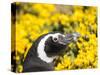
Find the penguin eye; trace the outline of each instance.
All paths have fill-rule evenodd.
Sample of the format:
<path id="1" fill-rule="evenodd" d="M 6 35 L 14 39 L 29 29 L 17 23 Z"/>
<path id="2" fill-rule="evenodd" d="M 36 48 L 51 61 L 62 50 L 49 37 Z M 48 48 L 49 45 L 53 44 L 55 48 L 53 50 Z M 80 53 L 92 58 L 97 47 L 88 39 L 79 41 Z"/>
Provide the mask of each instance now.
<path id="1" fill-rule="evenodd" d="M 56 42 L 59 40 L 55 37 L 54 39 L 53 37 L 53 41 Z"/>

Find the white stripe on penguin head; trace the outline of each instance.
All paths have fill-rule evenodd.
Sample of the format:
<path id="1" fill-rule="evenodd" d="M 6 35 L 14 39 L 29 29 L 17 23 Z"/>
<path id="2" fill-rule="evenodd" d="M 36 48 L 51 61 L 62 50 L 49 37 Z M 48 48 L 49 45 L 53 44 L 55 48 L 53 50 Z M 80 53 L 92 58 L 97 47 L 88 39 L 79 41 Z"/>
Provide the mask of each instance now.
<path id="1" fill-rule="evenodd" d="M 37 48 L 38 57 L 42 60 L 48 63 L 50 63 L 58 56 L 52 57 L 48 57 L 45 51 L 44 52 L 45 44 L 46 40 L 50 37 L 52 36 L 53 37 L 58 37 L 58 35 L 62 35 L 60 33 L 56 33 L 54 34 L 48 34 L 42 39 L 41 40 L 39 43 L 39 44 Z"/>

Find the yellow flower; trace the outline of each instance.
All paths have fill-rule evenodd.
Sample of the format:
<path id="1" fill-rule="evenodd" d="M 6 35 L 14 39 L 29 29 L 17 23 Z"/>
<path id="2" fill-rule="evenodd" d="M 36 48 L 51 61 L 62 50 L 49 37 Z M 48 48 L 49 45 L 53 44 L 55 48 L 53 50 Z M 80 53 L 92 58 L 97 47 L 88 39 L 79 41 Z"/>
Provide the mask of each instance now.
<path id="1" fill-rule="evenodd" d="M 71 59 L 65 55 L 64 56 L 63 61 L 62 62 L 65 67 L 70 66 L 71 62 Z"/>
<path id="2" fill-rule="evenodd" d="M 16 61 L 19 61 L 20 59 L 21 58 L 17 55 L 15 58 Z"/>
<path id="3" fill-rule="evenodd" d="M 48 11 L 44 10 L 40 13 L 40 15 L 39 16 L 44 18 L 48 18 L 50 15 L 50 13 Z"/>
<path id="4" fill-rule="evenodd" d="M 55 66 L 55 70 L 60 70 L 64 69 L 64 67 L 60 62 L 56 68 Z"/>
<path id="5" fill-rule="evenodd" d="M 18 71 L 20 74 L 23 70 L 23 66 L 22 65 L 18 65 Z"/>
<path id="6" fill-rule="evenodd" d="M 76 58 L 74 62 L 75 64 L 76 65 L 79 67 L 83 66 L 82 65 L 82 59 L 77 58 L 77 60 Z"/>
<path id="7" fill-rule="evenodd" d="M 67 15 L 62 14 L 62 15 L 59 16 L 60 20 L 62 24 L 62 25 L 66 25 L 67 22 L 71 20 L 68 20 L 71 18 Z"/>
<path id="8" fill-rule="evenodd" d="M 52 12 L 56 10 L 55 5 L 49 4 L 43 4 L 43 6 L 48 12 Z"/>
<path id="9" fill-rule="evenodd" d="M 23 54 L 28 43 L 28 39 L 19 39 L 21 40 L 17 40 L 16 43 L 16 49 L 19 53 Z"/>

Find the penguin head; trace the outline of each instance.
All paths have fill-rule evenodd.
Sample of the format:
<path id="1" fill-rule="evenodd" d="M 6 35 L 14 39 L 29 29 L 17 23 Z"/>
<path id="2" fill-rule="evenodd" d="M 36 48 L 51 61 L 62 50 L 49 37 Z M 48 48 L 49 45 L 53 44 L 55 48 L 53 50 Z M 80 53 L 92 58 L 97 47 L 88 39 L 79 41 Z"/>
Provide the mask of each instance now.
<path id="1" fill-rule="evenodd" d="M 65 35 L 64 35 L 60 33 L 53 33 L 55 34 L 50 34 L 51 36 L 47 38 L 46 42 L 45 40 L 45 45 L 44 49 L 47 54 L 47 56 L 52 57 L 52 56 L 56 56 L 62 53 L 63 53 L 63 52 L 66 47 L 68 43 L 67 44 L 66 39 Z M 49 35 L 48 34 L 48 36 L 49 36 Z"/>
<path id="2" fill-rule="evenodd" d="M 43 35 L 39 42 L 37 47 L 38 57 L 39 57 L 43 60 L 48 62 L 53 60 L 53 59 L 61 54 L 65 51 L 65 49 L 68 45 L 70 43 L 73 41 L 74 41 L 74 35 L 73 34 L 69 35 L 69 33 L 67 36 L 61 33 L 57 32 L 51 32 L 53 33 L 49 33 L 45 35 Z M 75 36 L 76 38 L 76 35 Z"/>

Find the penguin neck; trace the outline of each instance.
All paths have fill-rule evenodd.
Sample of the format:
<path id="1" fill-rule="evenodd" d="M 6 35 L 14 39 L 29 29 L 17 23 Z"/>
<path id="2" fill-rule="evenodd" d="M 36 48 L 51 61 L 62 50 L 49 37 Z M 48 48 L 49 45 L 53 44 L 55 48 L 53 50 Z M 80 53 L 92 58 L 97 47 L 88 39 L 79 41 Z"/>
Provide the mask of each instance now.
<path id="1" fill-rule="evenodd" d="M 57 56 L 49 57 L 47 55 L 45 51 L 44 50 L 45 46 L 45 42 L 50 36 L 54 36 L 51 34 L 49 34 L 45 36 L 39 43 L 37 47 L 37 49 L 38 57 L 42 60 L 48 63 L 52 63 L 55 58 L 57 58 Z"/>

